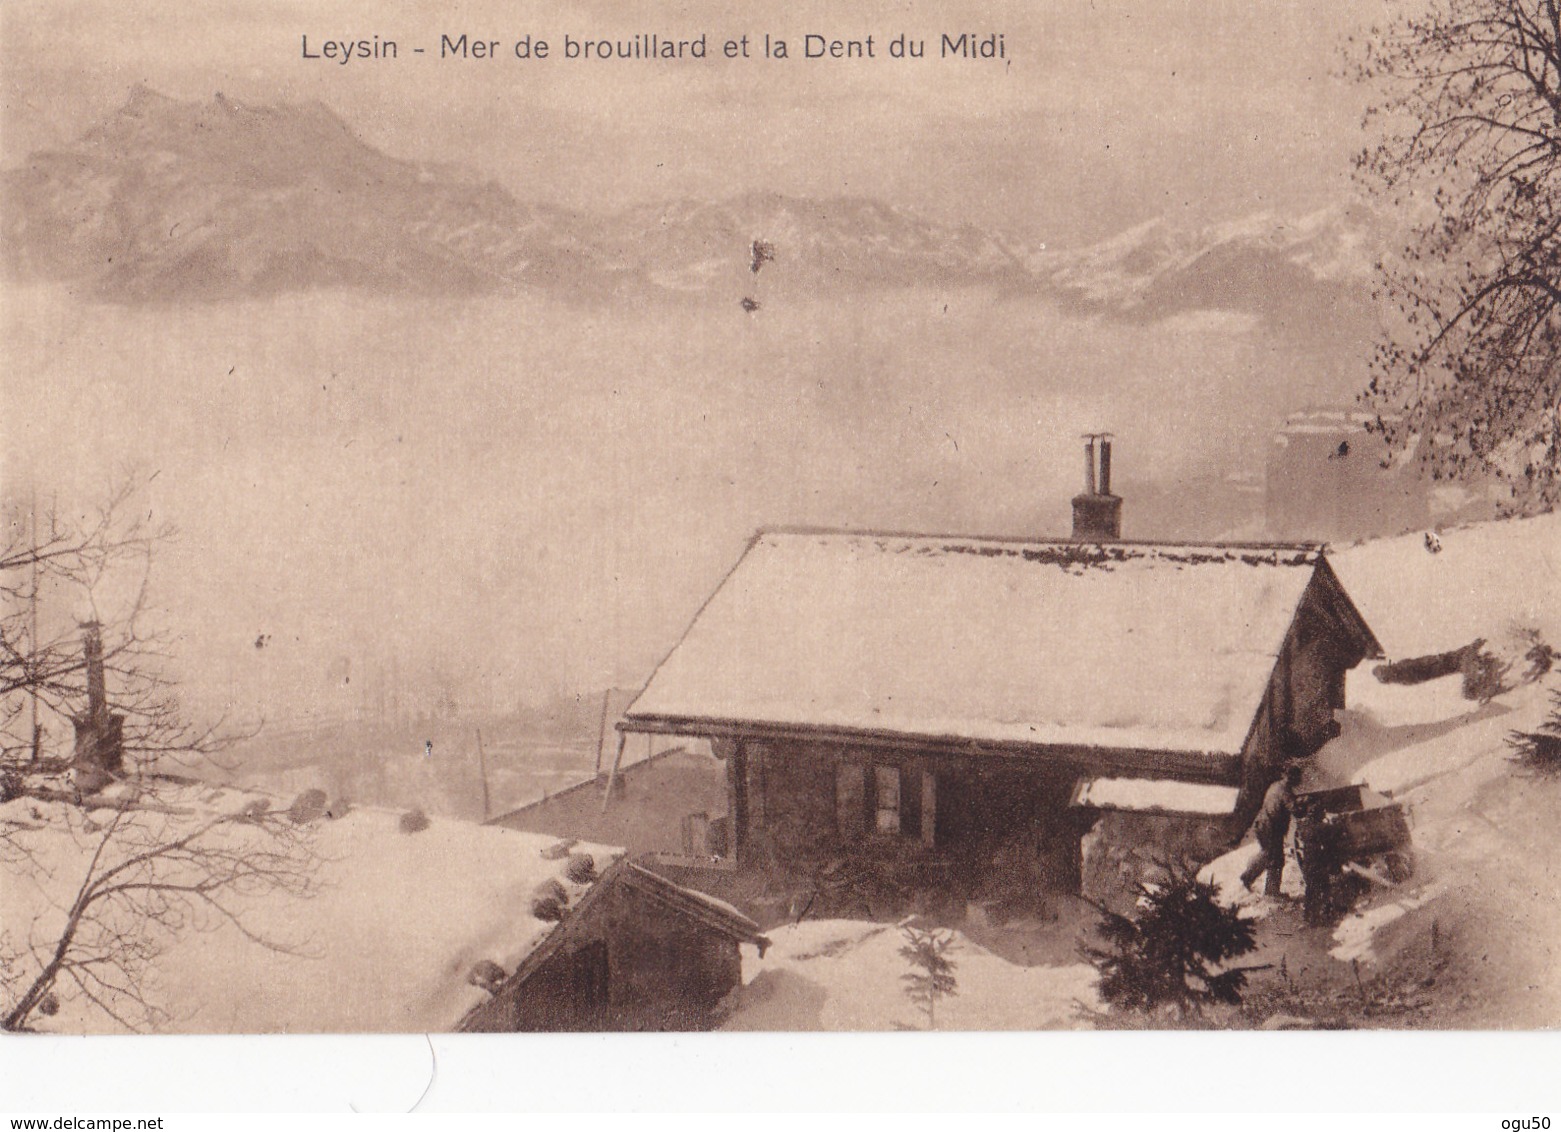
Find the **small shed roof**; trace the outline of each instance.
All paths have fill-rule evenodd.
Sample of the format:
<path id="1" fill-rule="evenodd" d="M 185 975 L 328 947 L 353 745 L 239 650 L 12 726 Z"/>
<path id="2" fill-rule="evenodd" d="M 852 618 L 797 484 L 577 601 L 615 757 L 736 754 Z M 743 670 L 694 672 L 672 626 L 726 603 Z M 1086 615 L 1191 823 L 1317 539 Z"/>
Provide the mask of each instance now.
<path id="1" fill-rule="evenodd" d="M 1124 778 L 1095 778 L 1082 780 L 1074 791 L 1073 804 L 1080 807 L 1137 812 L 1160 812 L 1228 817 L 1234 813 L 1239 792 L 1237 787 L 1152 779 Z"/>
<path id="2" fill-rule="evenodd" d="M 728 725 L 756 725 L 983 744 L 1193 753 L 1227 769 L 1243 746 L 1306 588 L 1319 576 L 1367 653 L 1377 647 L 1315 546 L 1100 544 L 841 532 L 780 530 L 760 533 L 625 714 L 625 729 L 677 729 L 714 733 Z"/>

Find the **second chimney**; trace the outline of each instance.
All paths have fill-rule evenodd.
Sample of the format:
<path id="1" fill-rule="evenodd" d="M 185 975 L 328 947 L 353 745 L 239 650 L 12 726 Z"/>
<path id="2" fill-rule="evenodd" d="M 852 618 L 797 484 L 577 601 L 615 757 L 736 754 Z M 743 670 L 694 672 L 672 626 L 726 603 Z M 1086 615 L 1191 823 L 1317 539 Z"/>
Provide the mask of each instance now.
<path id="1" fill-rule="evenodd" d="M 1086 480 L 1084 493 L 1073 498 L 1073 541 L 1104 542 L 1121 540 L 1122 498 L 1111 493 L 1111 434 L 1099 433 L 1086 435 Z"/>
<path id="2" fill-rule="evenodd" d="M 71 717 L 75 730 L 75 750 L 74 767 L 77 786 L 85 793 L 94 793 L 110 784 L 124 769 L 123 744 L 124 716 L 111 711 L 108 705 L 101 630 L 96 621 L 83 624 L 83 648 L 86 673 L 87 703 L 85 712 Z"/>

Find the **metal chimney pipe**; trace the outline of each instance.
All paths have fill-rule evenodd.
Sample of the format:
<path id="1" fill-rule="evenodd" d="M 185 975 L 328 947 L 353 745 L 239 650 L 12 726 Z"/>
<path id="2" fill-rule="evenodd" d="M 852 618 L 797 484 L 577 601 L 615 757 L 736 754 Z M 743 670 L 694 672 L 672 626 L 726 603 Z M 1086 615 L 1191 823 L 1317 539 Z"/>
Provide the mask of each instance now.
<path id="1" fill-rule="evenodd" d="M 1092 495 L 1096 493 L 1095 441 L 1094 437 L 1089 437 L 1086 444 L 1086 468 L 1085 493 Z"/>
<path id="2" fill-rule="evenodd" d="M 1111 473 L 1111 440 L 1103 437 L 1100 443 L 1100 478 L 1099 489 L 1101 495 L 1111 495 L 1110 481 Z"/>

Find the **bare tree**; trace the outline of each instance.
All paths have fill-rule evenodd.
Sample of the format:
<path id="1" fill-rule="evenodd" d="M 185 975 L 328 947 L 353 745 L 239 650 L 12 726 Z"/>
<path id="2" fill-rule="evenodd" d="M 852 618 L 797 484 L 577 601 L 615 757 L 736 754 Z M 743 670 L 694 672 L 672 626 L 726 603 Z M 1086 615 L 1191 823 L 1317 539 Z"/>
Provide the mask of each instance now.
<path id="1" fill-rule="evenodd" d="M 51 505 L 44 511 L 15 498 L 6 500 L 5 542 L 0 550 L 0 758 L 12 760 L 24 752 L 36 760 L 46 752 L 36 728 L 52 721 L 59 736 L 87 696 L 88 667 L 81 645 L 81 622 L 99 624 L 105 673 L 114 688 L 114 710 L 125 717 L 126 749 L 143 764 L 162 754 L 191 755 L 217 749 L 217 733 L 194 732 L 181 713 L 165 668 L 169 657 L 166 636 L 148 624 L 148 588 L 156 549 L 170 544 L 178 532 L 142 513 L 141 482 L 126 475 L 98 505 L 72 513 Z"/>
<path id="2" fill-rule="evenodd" d="M 146 975 L 157 956 L 182 933 L 228 926 L 259 946 L 294 951 L 302 941 L 271 938 L 256 926 L 259 904 L 269 896 L 306 897 L 314 888 L 315 858 L 307 825 L 268 802 L 215 791 L 176 771 L 213 759 L 239 736 L 217 725 L 197 727 L 183 712 L 168 670 L 167 640 L 151 622 L 148 589 L 156 550 L 168 546 L 175 532 L 147 518 L 135 481 L 125 481 L 101 506 L 74 516 L 10 502 L 0 568 L 0 756 L 6 806 L 0 814 L 0 868 L 6 875 L 7 931 L 0 952 L 0 1028 L 23 1029 L 78 995 L 128 1030 L 155 1028 L 166 1016 L 147 990 Z M 102 752 L 95 733 L 113 720 L 114 760 L 93 765 Z M 15 928 L 23 888 L 36 895 L 25 930 Z M 64 736 L 75 731 L 75 752 L 67 756 Z M 35 719 L 49 722 L 47 744 Z"/>
<path id="3" fill-rule="evenodd" d="M 1356 75 L 1381 96 L 1365 117 L 1374 141 L 1357 159 L 1357 180 L 1389 215 L 1408 225 L 1402 248 L 1380 264 L 1384 296 L 1400 316 L 1378 349 L 1366 398 L 1381 414 L 1379 425 L 1393 447 L 1417 446 L 1418 459 L 1439 479 L 1493 474 L 1511 487 L 1515 511 L 1545 510 L 1561 501 L 1561 221 L 1561 4 L 1556 0 L 1431 0 L 1372 34 L 1352 52 Z"/>

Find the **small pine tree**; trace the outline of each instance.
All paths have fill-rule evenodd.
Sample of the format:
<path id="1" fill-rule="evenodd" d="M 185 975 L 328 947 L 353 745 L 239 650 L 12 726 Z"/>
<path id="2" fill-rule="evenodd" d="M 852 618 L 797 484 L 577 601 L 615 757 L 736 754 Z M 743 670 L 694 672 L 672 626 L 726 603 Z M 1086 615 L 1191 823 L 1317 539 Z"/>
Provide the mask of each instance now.
<path id="1" fill-rule="evenodd" d="M 956 995 L 955 963 L 946 956 L 948 952 L 955 949 L 954 937 L 951 932 L 917 928 L 906 923 L 900 929 L 907 942 L 898 953 L 911 964 L 914 970 L 901 976 L 907 996 L 926 1014 L 928 1029 L 936 1029 L 936 1005 L 943 997 Z"/>
<path id="2" fill-rule="evenodd" d="M 1527 684 L 1535 683 L 1549 673 L 1561 657 L 1554 648 L 1543 640 L 1538 630 L 1532 629 L 1521 630 L 1521 637 L 1529 646 L 1523 655 L 1528 665 L 1521 677 L 1522 683 Z"/>
<path id="3" fill-rule="evenodd" d="M 1486 649 L 1476 649 L 1465 656 L 1462 667 L 1462 695 L 1466 699 L 1484 704 L 1514 688 L 1508 678 L 1512 665 Z"/>
<path id="4" fill-rule="evenodd" d="M 1551 706 L 1548 717 L 1536 732 L 1511 731 L 1505 741 L 1513 751 L 1512 760 L 1525 769 L 1537 774 L 1549 776 L 1561 775 L 1561 691 L 1551 691 Z"/>
<path id="5" fill-rule="evenodd" d="M 1253 924 L 1218 902 L 1214 887 L 1179 869 L 1165 883 L 1140 885 L 1141 899 L 1132 918 L 1102 909 L 1104 917 L 1097 930 L 1105 946 L 1082 942 L 1079 952 L 1099 973 L 1098 994 L 1108 1005 L 1149 1014 L 1169 1005 L 1183 1016 L 1211 1003 L 1239 1003 L 1247 979 L 1244 969 L 1221 969 L 1225 964 L 1255 949 Z"/>

